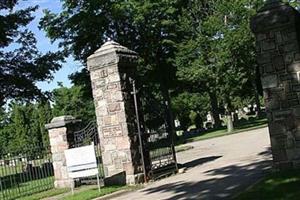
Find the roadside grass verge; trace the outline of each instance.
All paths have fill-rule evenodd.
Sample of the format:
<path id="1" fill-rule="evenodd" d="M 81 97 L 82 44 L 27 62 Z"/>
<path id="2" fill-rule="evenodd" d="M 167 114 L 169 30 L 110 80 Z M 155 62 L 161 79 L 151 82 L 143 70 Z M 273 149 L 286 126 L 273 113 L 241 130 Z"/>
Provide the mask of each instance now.
<path id="1" fill-rule="evenodd" d="M 100 192 L 99 192 L 97 187 L 95 187 L 85 190 L 76 192 L 74 195 L 70 194 L 67 195 L 60 199 L 65 200 L 89 200 L 94 199 L 98 197 L 102 197 L 102 196 L 106 195 L 122 190 L 128 190 L 132 187 L 124 186 L 104 186 L 106 187 L 102 187 Z"/>
<path id="2" fill-rule="evenodd" d="M 263 180 L 256 184 L 248 190 L 240 194 L 235 200 L 250 200 L 254 199 L 259 200 L 299 200 L 300 196 L 300 170 L 293 170 L 289 171 L 285 171 L 281 172 L 273 173 L 269 175 Z"/>
<path id="3" fill-rule="evenodd" d="M 238 133 L 248 131 L 257 129 L 262 128 L 267 126 L 267 119 L 255 119 L 257 120 L 246 121 L 248 122 L 241 123 L 236 126 L 234 131 L 230 133 L 227 132 L 227 128 L 225 127 L 215 130 L 210 130 L 205 132 L 201 134 L 201 133 L 192 137 L 186 138 L 183 137 L 185 136 L 180 136 L 177 142 L 176 141 L 176 145 L 179 145 L 187 143 L 192 142 L 209 139 Z"/>
<path id="4" fill-rule="evenodd" d="M 59 195 L 67 192 L 71 190 L 69 189 L 52 189 L 50 190 L 49 190 L 39 193 L 29 196 L 27 196 L 17 199 L 18 200 L 38 200 L 50 197 Z"/>

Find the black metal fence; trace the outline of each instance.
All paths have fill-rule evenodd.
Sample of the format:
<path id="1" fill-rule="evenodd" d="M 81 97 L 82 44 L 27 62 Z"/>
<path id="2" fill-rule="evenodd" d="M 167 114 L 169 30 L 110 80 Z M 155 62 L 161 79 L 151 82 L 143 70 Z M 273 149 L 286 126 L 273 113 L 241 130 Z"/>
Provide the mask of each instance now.
<path id="1" fill-rule="evenodd" d="M 24 149 L 19 153 L 14 152 L 12 153 L 5 153 L 2 155 L 0 155 L 0 199 L 6 200 L 10 200 L 20 198 L 54 188 L 54 173 L 52 163 L 52 157 L 50 147 L 45 147 L 40 145 L 36 145 Z"/>

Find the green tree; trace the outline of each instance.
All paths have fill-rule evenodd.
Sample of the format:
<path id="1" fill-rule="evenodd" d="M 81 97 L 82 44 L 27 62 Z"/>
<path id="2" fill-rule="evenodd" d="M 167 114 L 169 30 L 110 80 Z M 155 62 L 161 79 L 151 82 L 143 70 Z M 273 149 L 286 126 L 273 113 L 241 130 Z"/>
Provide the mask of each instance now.
<path id="1" fill-rule="evenodd" d="M 9 133 L 6 128 L 8 123 L 8 114 L 5 110 L 5 109 L 0 107 L 0 155 L 2 155 L 7 149 L 9 138 Z"/>
<path id="2" fill-rule="evenodd" d="M 34 103 L 11 102 L 6 112 L 2 111 L 1 112 L 0 127 L 0 145 L 1 143 L 0 153 L 9 152 L 19 153 L 26 149 L 30 151 L 32 147 L 44 146 L 48 146 L 49 144 L 48 132 L 45 129 L 45 124 L 50 122 L 52 118 L 52 111 L 49 102 Z"/>
<path id="3" fill-rule="evenodd" d="M 96 50 L 109 38 L 110 38 L 131 49 L 139 53 L 140 59 L 138 70 L 139 77 L 137 81 L 140 86 L 146 85 L 147 88 L 153 90 L 148 93 L 157 93 L 156 97 L 162 96 L 167 105 L 168 115 L 170 119 L 172 115 L 169 108 L 170 104 L 170 99 L 169 90 L 173 88 L 176 82 L 176 69 L 171 60 L 174 56 L 175 44 L 180 38 L 176 31 L 176 26 L 182 7 L 184 6 L 183 1 L 177 0 L 165 0 L 161 1 L 143 0 L 104 0 L 97 1 L 91 0 L 77 1 L 63 0 L 63 12 L 56 14 L 45 10 L 45 15 L 40 24 L 42 28 L 46 31 L 48 37 L 53 41 L 58 41 L 60 46 L 64 47 L 67 52 L 74 55 L 75 59 L 82 62 L 85 66 L 86 58 Z M 88 80 L 87 70 L 85 68 L 81 73 L 77 73 L 72 77 L 74 82 L 78 83 L 77 79 Z M 90 84 L 86 84 L 85 90 L 91 93 Z M 140 94 L 145 99 L 147 95 Z"/>
<path id="4" fill-rule="evenodd" d="M 30 121 L 32 113 L 32 105 L 28 105 L 26 106 L 21 103 L 15 103 L 15 102 L 11 104 L 11 110 L 10 114 L 9 123 L 7 127 L 6 127 L 9 133 L 9 141 L 8 146 L 9 152 L 22 152 L 22 149 L 26 149 L 29 145 L 29 144 L 33 144 L 37 143 L 37 138 L 33 136 L 31 136 L 30 131 Z"/>
<path id="5" fill-rule="evenodd" d="M 191 33 L 186 35 L 185 40 L 178 45 L 178 50 L 176 61 L 178 68 L 178 74 L 179 79 L 188 84 L 192 85 L 192 89 L 203 91 L 208 93 L 211 98 L 211 103 L 215 101 L 215 107 L 219 104 L 226 107 L 226 111 L 228 120 L 228 131 L 231 132 L 233 128 L 231 113 L 235 108 L 234 102 L 236 98 L 255 97 L 257 89 L 255 82 L 257 75 L 255 56 L 255 41 L 249 27 L 250 19 L 255 13 L 257 8 L 264 2 L 260 0 L 254 1 L 241 0 L 241 1 L 228 0 L 208 1 L 196 1 L 190 1 L 189 9 L 185 11 L 181 19 L 180 27 L 185 33 L 188 27 L 192 27 Z"/>
<path id="6" fill-rule="evenodd" d="M 33 137 L 37 138 L 38 143 L 39 143 L 44 146 L 48 146 L 49 144 L 49 139 L 48 132 L 45 127 L 46 124 L 50 122 L 53 117 L 52 112 L 52 110 L 50 106 L 50 102 L 46 101 L 46 102 L 37 103 L 33 105 L 34 107 L 33 112 L 31 116 L 30 127 L 30 132 Z"/>
<path id="7" fill-rule="evenodd" d="M 212 1 L 190 1 L 187 8 L 183 12 L 178 24 L 178 29 L 183 33 L 184 37 L 183 41 L 177 44 L 177 50 L 176 57 L 174 61 L 178 69 L 177 76 L 180 81 L 181 85 L 183 85 L 185 90 L 192 92 L 200 92 L 208 94 L 210 98 L 210 105 L 216 127 L 221 126 L 221 122 L 219 116 L 219 104 L 217 96 L 218 90 L 215 69 L 216 68 L 213 62 L 213 55 L 211 55 L 211 44 L 212 46 L 211 38 L 212 36 L 208 34 L 204 26 L 205 22 L 213 12 Z"/>
<path id="8" fill-rule="evenodd" d="M 58 70 L 61 66 L 58 61 L 62 59 L 61 53 L 51 53 L 41 54 L 36 47 L 36 40 L 33 33 L 27 29 L 27 25 L 35 18 L 31 14 L 36 11 L 38 7 L 36 6 L 17 10 L 16 8 L 17 0 L 10 1 L 1 1 L 0 6 L 0 107 L 5 103 L 7 99 L 16 98 L 20 99 L 23 98 L 28 98 L 32 99 L 38 96 L 43 96 L 42 93 L 35 84 L 38 81 L 48 80 L 52 78 L 52 72 Z"/>
<path id="9" fill-rule="evenodd" d="M 84 94 L 85 94 L 83 89 L 81 88 L 83 87 L 75 86 L 69 88 L 61 86 L 61 87 L 54 90 L 53 93 L 53 115 L 56 116 L 67 115 L 71 115 L 77 118 L 82 120 L 83 124 L 86 124 L 95 119 L 95 111 L 94 104 L 92 100 L 86 98 Z"/>
<path id="10" fill-rule="evenodd" d="M 198 93 L 192 93 L 184 92 L 179 94 L 172 99 L 172 106 L 174 110 L 174 114 L 175 116 L 180 122 L 182 130 L 186 131 L 191 125 L 196 125 L 197 129 L 202 127 L 202 119 L 205 119 L 207 114 L 210 109 L 209 105 L 209 98 L 207 95 Z"/>

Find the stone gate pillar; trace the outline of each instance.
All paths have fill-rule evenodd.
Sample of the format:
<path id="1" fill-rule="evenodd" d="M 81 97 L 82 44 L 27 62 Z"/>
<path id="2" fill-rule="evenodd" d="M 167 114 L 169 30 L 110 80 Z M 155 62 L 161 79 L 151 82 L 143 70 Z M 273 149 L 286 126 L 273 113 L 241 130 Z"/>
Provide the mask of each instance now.
<path id="1" fill-rule="evenodd" d="M 278 0 L 268 0 L 265 5 L 252 20 L 251 27 L 256 37 L 257 59 L 260 69 L 261 78 L 264 91 L 264 96 L 269 124 L 269 130 L 270 134 L 273 158 L 275 167 L 280 169 L 285 168 L 295 168 L 300 167 L 300 107 L 299 103 L 300 97 L 300 51 L 299 47 L 300 21 L 300 13 L 290 6 Z"/>
<path id="2" fill-rule="evenodd" d="M 134 184 L 138 182 L 142 179 L 142 175 L 140 159 L 138 139 L 135 127 L 135 114 L 132 93 L 131 95 L 132 87 L 130 80 L 135 76 L 137 56 L 135 52 L 128 49 L 115 42 L 110 41 L 106 43 L 92 55 L 87 59 L 87 64 L 91 79 L 99 133 L 105 176 L 115 183 L 121 183 Z"/>
<path id="3" fill-rule="evenodd" d="M 48 130 L 51 149 L 54 172 L 55 181 L 54 182 L 55 188 L 69 188 L 72 180 L 68 175 L 65 156 L 64 153 L 65 150 L 69 149 L 70 145 L 73 140 L 74 125 L 82 120 L 77 120 L 72 116 L 59 116 L 61 117 L 56 117 L 52 119 L 50 123 L 45 126 Z"/>

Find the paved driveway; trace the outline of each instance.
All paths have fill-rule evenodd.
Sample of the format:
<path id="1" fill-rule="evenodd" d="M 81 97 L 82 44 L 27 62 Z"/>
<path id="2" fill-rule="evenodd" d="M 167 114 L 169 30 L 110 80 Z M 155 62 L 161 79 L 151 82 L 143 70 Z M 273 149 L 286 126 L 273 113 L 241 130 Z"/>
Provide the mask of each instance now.
<path id="1" fill-rule="evenodd" d="M 126 200 L 174 200 L 213 199 L 229 199 L 229 197 L 243 190 L 260 179 L 271 166 L 270 143 L 267 128 L 260 129 L 237 134 L 188 144 L 194 146 L 194 149 L 183 152 L 177 154 L 178 162 L 185 165 L 188 168 L 186 173 L 174 176 L 149 184 L 143 189 L 129 193 L 113 199 Z"/>

